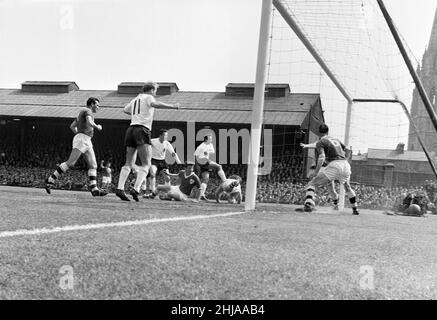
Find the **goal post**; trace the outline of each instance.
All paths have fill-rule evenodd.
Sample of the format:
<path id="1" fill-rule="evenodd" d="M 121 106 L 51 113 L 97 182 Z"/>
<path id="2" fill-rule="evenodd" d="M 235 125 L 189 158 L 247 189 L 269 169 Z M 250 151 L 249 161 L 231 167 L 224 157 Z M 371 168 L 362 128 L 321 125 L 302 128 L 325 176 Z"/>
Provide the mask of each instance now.
<path id="1" fill-rule="evenodd" d="M 429 132 L 432 126 L 437 130 L 437 117 L 418 75 L 420 63 L 415 67 L 411 61 L 412 53 L 398 34 L 382 0 L 262 0 L 262 9 L 255 88 L 252 115 L 250 152 L 248 161 L 245 210 L 254 210 L 256 200 L 276 200 L 287 193 L 284 203 L 298 204 L 300 190 L 307 180 L 305 175 L 312 167 L 313 153 L 304 156 L 299 142 L 311 143 L 317 141 L 317 128 L 307 119 L 313 119 L 315 104 L 321 111 L 315 118 L 328 124 L 332 135 L 340 138 L 347 147 L 354 147 L 354 158 L 351 182 L 391 187 L 389 168 L 384 176 L 385 164 L 367 162 L 371 154 L 380 156 L 402 152 L 408 138 L 408 150 L 424 152 L 435 176 L 437 177 L 432 151 L 436 152 L 435 143 L 429 142 L 437 132 Z M 276 125 L 266 122 L 265 127 L 273 126 L 273 137 L 272 174 L 263 177 L 259 177 L 259 167 L 265 90 L 267 84 L 289 85 L 288 97 L 282 101 L 296 101 L 281 107 L 281 111 L 289 111 L 296 120 L 290 121 L 285 125 Z M 402 167 L 397 168 L 396 183 L 400 181 L 406 185 L 415 183 L 419 177 L 414 175 L 415 166 Z M 339 210 L 345 207 L 345 189 L 340 185 Z M 422 106 L 415 105 L 414 117 L 407 106 L 413 104 L 419 94 Z M 318 97 L 318 102 L 304 101 L 303 95 L 313 95 Z M 298 120 L 292 113 L 305 112 L 308 117 L 304 120 Z M 430 172 L 421 171 L 420 176 L 429 179 Z M 296 167 L 291 169 L 283 164 L 287 162 Z M 298 180 L 294 179 L 296 172 L 302 172 Z M 429 125 L 423 122 L 424 117 L 429 120 Z M 416 153 L 412 158 L 424 157 Z M 428 134 L 422 139 L 422 133 Z M 278 105 L 278 100 L 272 104 Z"/>
<path id="2" fill-rule="evenodd" d="M 249 156 L 247 170 L 247 177 L 245 203 L 245 211 L 255 210 L 257 183 L 259 162 L 261 135 L 263 119 L 264 97 L 267 71 L 266 73 L 268 54 L 269 30 L 271 22 L 272 0 L 262 0 L 262 7 L 257 62 L 256 77 L 251 124 L 251 141 L 249 149 Z"/>
<path id="3" fill-rule="evenodd" d="M 251 131 L 251 142 L 249 150 L 249 154 L 247 174 L 246 196 L 245 207 L 246 211 L 255 209 L 260 145 L 262 125 L 265 87 L 267 74 L 268 44 L 270 33 L 270 28 L 273 4 L 287 23 L 299 38 L 311 54 L 338 89 L 347 101 L 348 109 L 346 131 L 345 135 L 349 138 L 350 124 L 350 120 L 352 109 L 353 99 L 325 62 L 295 21 L 280 1 L 276 0 L 263 0 L 259 41 L 254 99 L 252 114 Z M 344 187 L 340 185 L 340 195 L 343 195 L 343 199 L 340 199 L 340 208 L 344 207 Z"/>

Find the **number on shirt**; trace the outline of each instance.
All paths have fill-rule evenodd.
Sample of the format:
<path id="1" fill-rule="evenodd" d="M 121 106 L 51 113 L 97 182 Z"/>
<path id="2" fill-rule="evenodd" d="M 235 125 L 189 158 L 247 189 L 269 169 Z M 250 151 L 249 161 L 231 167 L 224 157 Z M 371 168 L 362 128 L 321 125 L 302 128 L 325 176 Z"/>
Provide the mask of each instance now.
<path id="1" fill-rule="evenodd" d="M 132 113 L 133 115 L 138 114 L 140 114 L 141 101 L 142 100 L 139 99 L 135 100 L 134 104 L 133 113 Z M 137 111 L 137 107 L 138 105 L 138 110 Z M 137 103 L 138 101 L 138 104 Z"/>

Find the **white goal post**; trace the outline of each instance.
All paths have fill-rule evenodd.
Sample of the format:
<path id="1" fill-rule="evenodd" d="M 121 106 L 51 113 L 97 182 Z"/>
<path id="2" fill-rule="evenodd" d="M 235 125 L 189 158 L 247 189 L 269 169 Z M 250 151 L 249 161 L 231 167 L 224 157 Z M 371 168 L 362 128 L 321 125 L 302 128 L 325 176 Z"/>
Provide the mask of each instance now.
<path id="1" fill-rule="evenodd" d="M 299 27 L 287 10 L 279 0 L 263 0 L 262 7 L 261 22 L 258 52 L 256 77 L 251 127 L 251 142 L 249 156 L 247 175 L 246 193 L 245 210 L 247 211 L 255 209 L 260 145 L 264 99 L 264 93 L 266 82 L 266 76 L 268 49 L 268 44 L 272 7 L 273 4 L 287 23 L 299 38 L 311 54 L 345 98 L 347 101 L 347 114 L 344 145 L 348 146 L 349 142 L 350 125 L 353 103 L 353 99 L 324 61 L 320 55 Z M 339 207 L 342 211 L 344 207 L 344 187 L 340 185 L 340 196 Z"/>

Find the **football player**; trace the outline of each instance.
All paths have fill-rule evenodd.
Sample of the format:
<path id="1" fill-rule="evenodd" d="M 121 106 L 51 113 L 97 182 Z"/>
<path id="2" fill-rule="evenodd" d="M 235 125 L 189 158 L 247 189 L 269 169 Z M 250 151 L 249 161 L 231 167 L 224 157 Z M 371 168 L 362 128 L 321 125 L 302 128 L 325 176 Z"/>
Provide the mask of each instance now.
<path id="1" fill-rule="evenodd" d="M 241 189 L 241 185 L 242 179 L 237 175 L 231 175 L 229 178 L 222 182 L 220 186 L 217 188 L 215 196 L 216 196 L 216 200 L 219 204 L 220 202 L 220 197 L 224 194 L 226 197 L 229 203 L 236 203 L 240 204 L 242 199 Z"/>
<path id="2" fill-rule="evenodd" d="M 195 186 L 200 189 L 201 183 L 199 177 L 195 174 L 193 170 L 194 166 L 194 162 L 187 161 L 185 170 L 181 170 L 178 174 L 169 173 L 168 169 L 164 169 L 163 173 L 170 177 L 178 178 L 178 184 L 174 186 L 170 185 L 158 185 L 155 191 L 152 193 L 153 197 L 156 197 L 158 191 L 167 192 L 167 200 L 188 201 L 190 197 L 192 191 Z M 196 198 L 191 200 L 194 202 L 198 202 L 200 198 L 200 192 L 197 192 Z"/>

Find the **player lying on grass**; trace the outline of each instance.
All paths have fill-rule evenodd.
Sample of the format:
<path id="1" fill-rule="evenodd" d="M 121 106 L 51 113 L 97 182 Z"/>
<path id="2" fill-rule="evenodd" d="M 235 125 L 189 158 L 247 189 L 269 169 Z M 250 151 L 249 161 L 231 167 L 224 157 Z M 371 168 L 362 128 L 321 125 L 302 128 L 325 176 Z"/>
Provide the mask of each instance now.
<path id="1" fill-rule="evenodd" d="M 185 170 L 181 170 L 178 174 L 169 173 L 168 169 L 164 169 L 163 173 L 171 178 L 178 178 L 178 184 L 174 186 L 170 185 L 158 185 L 155 191 L 152 193 L 153 197 L 156 197 L 158 191 L 167 192 L 167 200 L 186 201 L 190 198 L 191 193 L 194 187 L 200 188 L 201 183 L 199 178 L 193 171 L 194 166 L 194 162 L 187 161 Z M 193 202 L 198 202 L 200 198 L 200 192 L 197 192 L 195 199 L 192 199 Z"/>
<path id="2" fill-rule="evenodd" d="M 237 175 L 231 175 L 230 177 L 220 184 L 220 185 L 217 189 L 215 194 L 216 200 L 219 204 L 220 203 L 220 199 L 222 195 L 225 195 L 229 203 L 236 203 L 240 204 L 241 202 L 242 197 L 241 192 L 241 186 L 242 178 Z"/>

